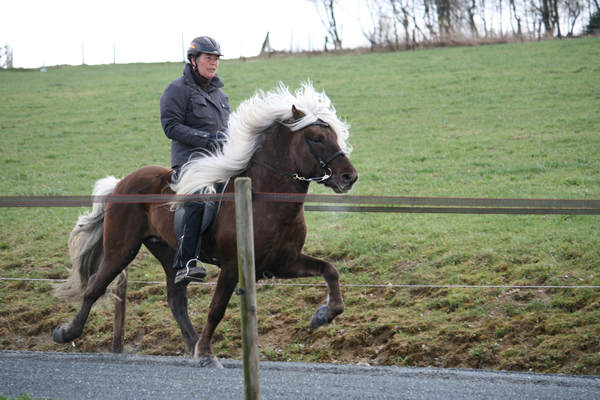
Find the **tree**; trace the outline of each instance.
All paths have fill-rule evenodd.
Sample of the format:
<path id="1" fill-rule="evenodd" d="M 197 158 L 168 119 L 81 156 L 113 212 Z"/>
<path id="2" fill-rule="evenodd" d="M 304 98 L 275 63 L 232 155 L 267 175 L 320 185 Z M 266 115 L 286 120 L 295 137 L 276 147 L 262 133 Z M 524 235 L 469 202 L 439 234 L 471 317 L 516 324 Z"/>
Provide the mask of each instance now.
<path id="1" fill-rule="evenodd" d="M 392 49 L 399 49 L 399 36 L 397 24 L 398 15 L 397 4 L 398 0 L 372 0 L 367 2 L 367 6 L 370 12 L 373 26 L 372 30 L 368 31 L 363 30 L 363 34 L 370 43 L 372 48 L 379 47 L 388 47 Z"/>
<path id="2" fill-rule="evenodd" d="M 532 6 L 537 13 L 538 13 L 545 32 L 545 36 L 552 37 L 554 34 L 558 17 L 557 0 L 532 0 Z M 559 37 L 560 35 L 560 29 L 559 31 Z"/>
<path id="3" fill-rule="evenodd" d="M 6 45 L 0 49 L 0 68 L 11 69 L 13 68 L 13 50 L 8 44 L 4 44 Z"/>
<path id="4" fill-rule="evenodd" d="M 563 0 L 563 7 L 566 12 L 567 23 L 569 27 L 569 30 L 567 34 L 569 37 L 573 36 L 575 27 L 577 20 L 581 14 L 584 6 L 580 0 Z"/>
<path id="5" fill-rule="evenodd" d="M 472 35 L 477 39 L 480 35 L 475 21 L 475 17 L 478 6 L 477 5 L 476 0 L 471 0 L 471 2 L 470 3 L 466 2 L 467 11 L 467 15 L 468 25 Z M 510 0 L 513 1 L 515 0 Z"/>
<path id="6" fill-rule="evenodd" d="M 590 19 L 585 29 L 585 33 L 590 35 L 593 34 L 600 33 L 600 8 L 597 8 L 590 18 Z"/>
<path id="7" fill-rule="evenodd" d="M 451 0 L 435 0 L 434 4 L 437 12 L 437 17 L 440 35 L 448 36 L 454 31 L 453 26 L 452 15 L 453 5 L 451 4 Z"/>
<path id="8" fill-rule="evenodd" d="M 397 50 L 402 47 L 402 41 L 404 41 L 404 47 L 410 49 L 416 46 L 417 41 L 428 40 L 428 36 L 423 31 L 419 25 L 421 18 L 418 14 L 418 3 L 413 0 L 368 0 L 367 5 L 371 15 L 372 25 L 372 29 L 366 32 L 363 27 L 363 34 L 370 43 L 372 48 L 379 47 L 386 47 L 390 49 Z"/>
<path id="9" fill-rule="evenodd" d="M 335 13 L 335 5 L 338 0 L 307 0 L 314 4 L 318 12 L 322 22 L 327 32 L 326 44 L 330 39 L 336 50 L 342 49 L 342 41 L 337 24 Z"/>
<path id="10" fill-rule="evenodd" d="M 574 36 L 578 30 L 588 33 L 598 33 L 600 29 L 598 25 L 598 12 L 600 0 L 367 0 L 367 5 L 371 15 L 371 27 L 367 30 L 363 29 L 363 34 L 373 47 L 386 47 L 390 49 L 413 48 L 420 42 L 443 42 L 457 38 L 491 38 L 508 34 L 521 39 L 530 38 Z"/>

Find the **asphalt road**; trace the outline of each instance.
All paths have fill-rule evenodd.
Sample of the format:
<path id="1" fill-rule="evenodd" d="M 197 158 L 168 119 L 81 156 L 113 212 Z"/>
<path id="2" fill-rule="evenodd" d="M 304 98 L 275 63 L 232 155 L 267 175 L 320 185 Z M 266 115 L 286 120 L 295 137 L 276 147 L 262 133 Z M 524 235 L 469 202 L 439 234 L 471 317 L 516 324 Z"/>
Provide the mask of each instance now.
<path id="1" fill-rule="evenodd" d="M 537 374 L 458 369 L 380 367 L 293 363 L 260 362 L 261 393 L 263 399 L 497 399 L 600 399 L 600 377 Z M 190 358 L 174 357 L 100 354 L 19 352 L 0 352 L 0 396 L 14 397 L 27 394 L 33 398 L 72 399 L 244 399 L 243 369 L 240 361 L 222 360 L 225 370 L 200 369 Z"/>

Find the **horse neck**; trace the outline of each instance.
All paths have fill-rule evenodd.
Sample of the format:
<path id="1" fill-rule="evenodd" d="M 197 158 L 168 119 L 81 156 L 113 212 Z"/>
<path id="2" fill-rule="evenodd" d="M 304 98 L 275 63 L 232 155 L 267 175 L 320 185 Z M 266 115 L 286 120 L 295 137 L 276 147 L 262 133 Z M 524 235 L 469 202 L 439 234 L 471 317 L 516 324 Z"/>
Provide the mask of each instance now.
<path id="1" fill-rule="evenodd" d="M 296 169 L 292 162 L 291 151 L 291 138 L 294 133 L 287 128 L 277 123 L 271 131 L 267 133 L 260 148 L 253 157 L 253 159 L 267 164 L 279 170 L 294 173 Z M 252 163 L 250 168 L 247 172 L 247 176 L 251 178 L 253 182 L 253 189 L 258 192 L 295 193 L 308 193 L 309 183 L 297 180 L 278 172 L 272 170 L 263 166 Z"/>

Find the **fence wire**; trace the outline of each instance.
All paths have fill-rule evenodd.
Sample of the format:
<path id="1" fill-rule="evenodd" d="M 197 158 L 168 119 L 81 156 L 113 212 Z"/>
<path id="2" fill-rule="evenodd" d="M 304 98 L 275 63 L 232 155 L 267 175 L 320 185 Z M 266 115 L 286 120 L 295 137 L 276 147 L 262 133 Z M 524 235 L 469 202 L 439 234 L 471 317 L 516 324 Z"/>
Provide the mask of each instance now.
<path id="1" fill-rule="evenodd" d="M 364 196 L 254 192 L 253 201 L 312 203 L 304 206 L 306 211 L 353 212 L 478 214 L 529 214 L 600 215 L 600 200 L 554 199 L 485 198 L 427 197 L 401 196 Z M 148 195 L 142 194 L 95 196 L 0 196 L 0 207 L 80 207 L 91 206 L 95 203 L 132 203 L 167 204 L 195 201 L 234 201 L 234 193 L 215 194 L 172 195 L 154 194 Z M 340 284 L 341 287 L 354 288 L 435 289 L 439 288 L 456 289 L 600 289 L 599 285 L 520 285 L 396 284 Z M 326 287 L 326 284 L 265 282 L 259 282 L 258 285 L 264 287 Z M 0 281 L 32 281 L 63 282 L 66 280 L 35 278 L 0 278 Z M 165 284 L 158 281 L 128 281 L 132 284 Z M 195 282 L 202 285 L 214 285 L 214 282 Z"/>
<path id="2" fill-rule="evenodd" d="M 340 283 L 339 287 L 352 288 L 366 288 L 413 289 L 512 289 L 535 289 L 539 290 L 550 289 L 600 289 L 600 285 L 483 285 L 449 284 L 394 284 L 390 283 L 384 284 L 346 284 Z M 272 282 L 258 282 L 256 286 L 265 287 L 327 287 L 326 283 L 294 283 Z M 21 281 L 61 283 L 66 282 L 66 279 L 34 278 L 4 278 L 0 277 L 0 281 Z M 165 282 L 159 281 L 147 281 L 129 280 L 128 284 L 155 285 L 165 285 Z M 214 286 L 217 282 L 193 282 L 193 284 L 209 286 Z"/>

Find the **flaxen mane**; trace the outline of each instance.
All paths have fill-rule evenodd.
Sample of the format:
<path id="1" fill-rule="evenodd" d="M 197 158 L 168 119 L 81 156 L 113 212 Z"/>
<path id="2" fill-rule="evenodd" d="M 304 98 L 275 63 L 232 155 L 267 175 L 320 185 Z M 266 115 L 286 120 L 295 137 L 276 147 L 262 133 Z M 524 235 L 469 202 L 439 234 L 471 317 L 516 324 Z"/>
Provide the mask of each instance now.
<path id="1" fill-rule="evenodd" d="M 312 83 L 308 82 L 303 84 L 293 95 L 282 82 L 275 90 L 267 92 L 259 91 L 252 97 L 242 103 L 230 117 L 227 134 L 228 138 L 221 151 L 190 161 L 183 166 L 179 180 L 173 184 L 172 188 L 178 194 L 208 193 L 212 191 L 215 183 L 224 181 L 246 169 L 253 155 L 259 146 L 261 135 L 275 122 L 283 122 L 293 131 L 300 130 L 319 119 L 329 124 L 337 135 L 340 148 L 348 155 L 351 151 L 351 146 L 347 143 L 349 126 L 338 118 L 330 100 L 324 92 L 319 93 L 313 88 Z M 306 116 L 299 120 L 290 122 L 292 115 L 292 106 L 303 112 Z"/>

